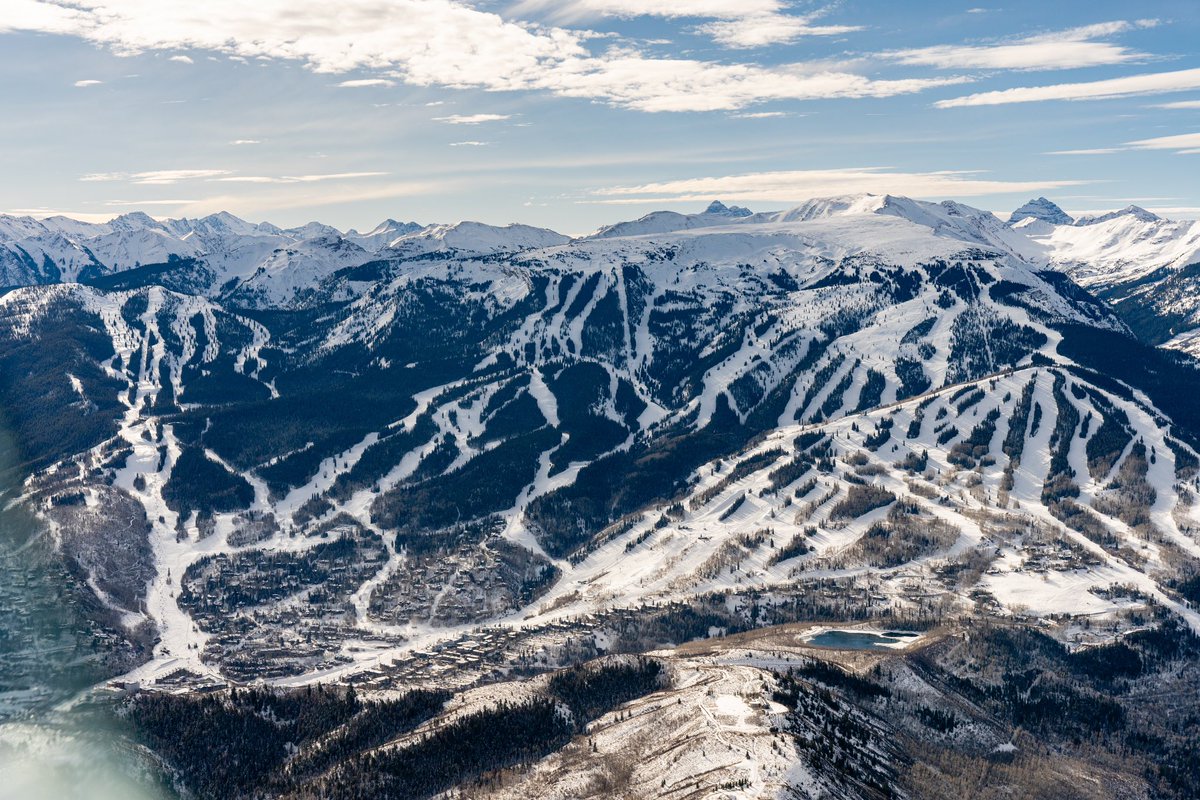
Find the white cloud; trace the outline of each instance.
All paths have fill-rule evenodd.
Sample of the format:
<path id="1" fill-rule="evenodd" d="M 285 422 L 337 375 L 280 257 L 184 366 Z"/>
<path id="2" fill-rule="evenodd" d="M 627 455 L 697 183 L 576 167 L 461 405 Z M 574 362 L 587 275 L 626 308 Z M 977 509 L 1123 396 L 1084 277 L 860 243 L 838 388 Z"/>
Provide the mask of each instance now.
<path id="1" fill-rule="evenodd" d="M 487 122 L 507 120 L 511 118 L 511 115 L 501 114 L 479 113 L 480 114 L 462 115 L 454 115 L 432 118 L 436 121 L 457 125 L 475 125 Z"/>
<path id="2" fill-rule="evenodd" d="M 378 171 L 369 171 L 276 176 L 235 175 L 228 169 L 177 169 L 129 173 L 125 172 L 93 173 L 82 176 L 80 180 L 86 182 L 126 182 L 138 185 L 171 185 L 185 181 L 197 181 L 258 184 L 290 184 L 345 180 L 383 176 L 390 173 Z"/>
<path id="3" fill-rule="evenodd" d="M 812 25 L 812 18 L 775 14 L 765 14 L 709 23 L 699 27 L 698 31 L 710 35 L 717 42 L 727 47 L 738 48 L 753 48 L 786 43 L 808 36 L 833 36 L 862 30 L 861 26 L 833 25 Z"/>
<path id="4" fill-rule="evenodd" d="M 1045 155 L 1096 155 L 1117 153 L 1133 150 L 1159 150 L 1174 151 L 1180 154 L 1193 154 L 1200 153 L 1200 133 L 1187 133 L 1157 137 L 1127 142 L 1119 146 L 1103 148 L 1051 151 Z"/>
<path id="5" fill-rule="evenodd" d="M 479 147 L 488 146 L 492 143 L 484 141 L 479 141 L 469 140 L 467 141 L 453 142 L 448 146 L 455 147 L 467 146 L 472 147 Z"/>
<path id="6" fill-rule="evenodd" d="M 1031 36 L 1008 42 L 976 45 L 944 45 L 893 51 L 882 54 L 887 58 L 909 65 L 931 66 L 941 69 L 967 69 L 1044 70 L 1076 68 L 1124 63 L 1144 56 L 1121 45 L 1095 40 L 1138 28 L 1152 27 L 1158 23 L 1154 19 L 1103 23 Z"/>
<path id="7" fill-rule="evenodd" d="M 1061 84 L 1037 87 L 1020 87 L 1004 90 L 980 93 L 935 102 L 935 106 L 941 108 L 996 105 L 1057 100 L 1078 100 L 1105 99 L 1125 96 L 1175 92 L 1200 88 L 1200 68 L 1160 73 L 1151 73 L 1090 82 Z"/>
<path id="8" fill-rule="evenodd" d="M 383 176 L 390 173 L 375 171 L 367 172 L 352 172 L 313 174 L 294 176 L 239 176 L 219 177 L 212 179 L 217 182 L 273 184 L 283 184 L 306 183 L 335 180 L 343 180 Z"/>
<path id="9" fill-rule="evenodd" d="M 736 110 L 761 101 L 893 96 L 964 81 L 960 78 L 876 80 L 857 74 L 805 64 L 763 65 L 652 57 L 636 49 L 614 48 L 595 54 L 588 48 L 594 38 L 589 32 L 514 22 L 455 0 L 260 0 L 207 0 L 203 5 L 159 0 L 7 0 L 0 30 L 30 30 L 75 35 L 124 55 L 154 51 L 209 51 L 237 59 L 277 58 L 300 62 L 317 73 L 340 74 L 365 71 L 413 85 L 505 91 L 538 90 L 562 96 L 595 100 L 644 111 Z M 700 0 L 682 5 L 688 14 L 717 19 L 746 20 L 760 13 L 777 14 L 785 6 L 776 0 Z M 679 4 L 656 0 L 647 4 L 630 0 L 622 6 L 631 11 L 647 7 L 663 15 Z M 597 0 L 603 8 L 616 8 L 620 3 Z"/>
<path id="10" fill-rule="evenodd" d="M 244 145 L 252 145 L 261 144 L 263 140 L 251 139 L 237 139 L 230 142 L 230 144 L 239 146 Z"/>
<path id="11" fill-rule="evenodd" d="M 74 83 L 74 87 L 83 88 L 102 84 L 103 82 L 99 80 L 87 79 L 83 80 L 79 80 Z"/>
<path id="12" fill-rule="evenodd" d="M 395 86 L 395 81 L 388 79 L 357 79 L 343 81 L 338 84 L 339 87 L 346 88 L 388 87 Z"/>
<path id="13" fill-rule="evenodd" d="M 813 197 L 863 193 L 890 193 L 918 197 L 974 196 L 1042 191 L 1083 184 L 1088 181 L 1068 180 L 1008 181 L 979 178 L 976 173 L 959 171 L 916 173 L 891 171 L 884 168 L 859 168 L 765 172 L 719 177 L 709 177 L 599 189 L 593 193 L 607 203 L 650 203 L 703 201 L 717 196 L 735 201 L 798 202 Z"/>
<path id="14" fill-rule="evenodd" d="M 292 209 L 326 208 L 342 204 L 455 192 L 466 188 L 466 181 L 442 178 L 436 181 L 385 182 L 362 186 L 350 184 L 313 187 L 306 189 L 304 185 L 268 186 L 232 194 L 224 194 L 201 199 L 189 205 L 177 208 L 173 213 L 185 216 L 200 216 L 221 211 L 227 211 L 246 218 L 278 213 Z"/>
<path id="15" fill-rule="evenodd" d="M 105 202 L 105 206 L 168 206 L 183 205 L 198 202 L 194 199 L 159 199 L 155 200 L 110 200 Z"/>
<path id="16" fill-rule="evenodd" d="M 524 0 L 515 6 L 514 13 L 520 16 L 532 14 L 542 14 L 558 22 L 570 22 L 609 16 L 624 17 L 653 16 L 671 18 L 705 18 L 730 19 L 780 13 L 784 8 L 784 3 L 779 0 Z"/>
<path id="17" fill-rule="evenodd" d="M 229 170 L 217 169 L 175 169 L 129 173 L 123 172 L 101 173 L 92 173 L 82 176 L 80 180 L 86 182 L 109 182 L 124 181 L 140 185 L 170 185 L 183 181 L 192 180 L 207 179 L 230 174 Z"/>
<path id="18" fill-rule="evenodd" d="M 192 58 L 186 55 L 177 55 L 169 57 L 169 61 L 181 63 L 186 64 L 193 64 L 194 62 Z"/>
<path id="19" fill-rule="evenodd" d="M 1068 150 L 1050 151 L 1043 155 L 1102 155 L 1120 152 L 1125 148 L 1113 147 L 1107 148 L 1073 149 Z"/>
<path id="20" fill-rule="evenodd" d="M 697 31 L 710 36 L 725 47 L 751 48 L 793 41 L 804 36 L 820 36 L 837 35 L 860 30 L 860 26 L 834 25 L 815 25 L 811 23 L 818 15 L 794 16 L 782 13 L 788 5 L 778 0 L 565 0 L 525 0 L 515 5 L 514 12 L 519 15 L 537 14 L 557 22 L 574 22 L 602 17 L 626 17 L 651 16 L 669 18 L 690 18 L 719 20 L 699 27 Z"/>
<path id="21" fill-rule="evenodd" d="M 1190 100 L 1186 101 L 1179 101 L 1155 105 L 1156 108 L 1172 110 L 1200 110 L 1200 100 Z"/>
<path id="22" fill-rule="evenodd" d="M 81 25 L 86 24 L 87 13 L 64 3 L 43 2 L 45 0 L 5 0 L 4 12 L 0 17 L 0 32 L 31 30 L 59 34 L 77 34 Z"/>
<path id="23" fill-rule="evenodd" d="M 790 113 L 781 111 L 766 111 L 762 112 L 748 112 L 731 114 L 730 117 L 741 119 L 757 119 L 780 118 L 792 116 Z"/>
<path id="24" fill-rule="evenodd" d="M 1127 147 L 1132 149 L 1151 150 L 1172 150 L 1182 154 L 1194 154 L 1200 152 L 1200 133 L 1182 134 L 1165 136 L 1127 142 Z"/>

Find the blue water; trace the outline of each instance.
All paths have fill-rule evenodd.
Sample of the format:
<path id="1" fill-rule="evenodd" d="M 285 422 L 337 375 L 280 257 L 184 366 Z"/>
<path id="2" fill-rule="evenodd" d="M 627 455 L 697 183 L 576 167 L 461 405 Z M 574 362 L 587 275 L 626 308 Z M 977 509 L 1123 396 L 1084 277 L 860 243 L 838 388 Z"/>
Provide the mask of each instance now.
<path id="1" fill-rule="evenodd" d="M 830 630 L 823 632 L 805 641 L 812 645 L 840 649 L 861 650 L 892 649 L 888 646 L 900 643 L 906 643 L 918 635 L 914 633 L 899 631 L 888 631 L 884 633 L 861 631 Z"/>

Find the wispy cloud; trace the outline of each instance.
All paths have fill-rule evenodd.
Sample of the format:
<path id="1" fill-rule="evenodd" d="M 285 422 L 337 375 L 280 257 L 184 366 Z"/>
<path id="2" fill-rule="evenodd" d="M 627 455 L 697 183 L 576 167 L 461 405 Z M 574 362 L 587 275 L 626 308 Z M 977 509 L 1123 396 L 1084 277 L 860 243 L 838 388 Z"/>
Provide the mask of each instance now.
<path id="1" fill-rule="evenodd" d="M 1195 154 L 1200 153 L 1200 133 L 1185 133 L 1144 139 L 1127 142 L 1119 146 L 1100 148 L 1052 151 L 1045 155 L 1103 155 L 1124 152 L 1132 150 L 1150 150 L 1173 151 L 1180 154 Z"/>
<path id="2" fill-rule="evenodd" d="M 230 142 L 230 144 L 239 146 L 246 145 L 254 145 L 261 144 L 263 140 L 253 139 L 237 139 Z"/>
<path id="3" fill-rule="evenodd" d="M 461 147 L 465 146 L 472 147 L 479 147 L 488 146 L 492 143 L 485 141 L 479 141 L 469 140 L 467 141 L 451 142 L 449 146 L 454 147 Z"/>
<path id="4" fill-rule="evenodd" d="M 107 206 L 127 207 L 156 206 L 174 206 L 190 204 L 198 201 L 194 199 L 157 199 L 153 200 L 110 200 L 103 203 Z"/>
<path id="5" fill-rule="evenodd" d="M 188 3 L 147 0 L 18 0 L 16 9 L 5 8 L 0 30 L 28 30 L 75 35 L 124 55 L 150 51 L 205 50 L 238 59 L 284 59 L 300 62 L 315 72 L 340 75 L 365 71 L 409 85 L 480 89 L 490 91 L 540 91 L 651 112 L 733 110 L 769 100 L 884 97 L 913 93 L 966 80 L 958 77 L 877 79 L 820 64 L 792 63 L 765 65 L 649 55 L 628 44 L 593 53 L 597 38 L 589 31 L 515 22 L 455 0 L 255 0 L 207 0 L 201 15 Z M 779 28 L 790 36 L 812 24 L 783 14 L 787 6 L 780 0 L 704 0 L 683 4 L 654 0 L 589 0 L 581 5 L 608 13 L 653 14 L 739 21 L 782 15 Z M 748 42 L 759 34 L 728 34 Z"/>
<path id="6" fill-rule="evenodd" d="M 702 25 L 697 30 L 710 36 L 718 43 L 730 48 L 755 48 L 788 43 L 804 37 L 841 35 L 862 30 L 862 26 L 840 25 L 814 25 L 812 17 L 800 17 L 781 14 L 766 14 L 754 16 L 747 16 L 739 19 L 718 21 Z"/>
<path id="7" fill-rule="evenodd" d="M 1144 74 L 1089 82 L 1060 84 L 1037 87 L 1021 87 L 969 95 L 935 102 L 934 106 L 942 108 L 981 106 L 1061 100 L 1088 100 L 1105 99 L 1126 96 L 1176 92 L 1200 88 L 1200 68 L 1167 72 Z"/>
<path id="8" fill-rule="evenodd" d="M 1023 193 L 1056 189 L 1089 183 L 1079 180 L 1004 181 L 979 177 L 979 173 L 965 171 L 901 172 L 875 167 L 763 172 L 719 177 L 709 177 L 597 189 L 593 194 L 602 200 L 593 202 L 627 203 L 698 202 L 718 197 L 738 201 L 796 202 L 814 197 L 886 192 L 916 197 L 944 197 Z"/>
<path id="9" fill-rule="evenodd" d="M 759 119 L 780 118 L 794 116 L 788 112 L 778 111 L 766 111 L 762 112 L 750 112 L 734 113 L 729 116 L 739 119 Z"/>
<path id="10" fill-rule="evenodd" d="M 213 178 L 215 182 L 243 183 L 276 184 L 308 183 L 326 181 L 346 180 L 382 176 L 388 175 L 390 173 L 377 171 L 362 172 L 327 173 L 292 176 L 234 176 Z"/>
<path id="11" fill-rule="evenodd" d="M 200 199 L 188 205 L 176 208 L 172 213 L 190 216 L 200 216 L 220 211 L 227 211 L 248 218 L 267 213 L 278 213 L 286 210 L 336 206 L 343 204 L 429 195 L 463 190 L 467 181 L 442 178 L 435 181 L 384 182 L 365 185 L 337 184 L 307 187 L 307 184 L 284 186 L 266 186 L 233 194 L 222 194 Z"/>
<path id="12" fill-rule="evenodd" d="M 172 185 L 187 181 L 234 183 L 287 184 L 356 179 L 383 176 L 390 173 L 378 171 L 347 172 L 276 176 L 237 175 L 226 169 L 178 169 L 138 172 L 124 172 L 92 173 L 81 176 L 80 180 L 86 182 L 125 182 L 137 185 Z"/>
<path id="13" fill-rule="evenodd" d="M 394 80 L 388 79 L 377 78 L 373 79 L 360 79 L 346 80 L 339 83 L 338 86 L 342 88 L 358 88 L 381 87 L 391 87 L 396 85 Z"/>
<path id="14" fill-rule="evenodd" d="M 1103 155 L 1121 152 L 1125 148 L 1115 147 L 1107 147 L 1105 148 L 1071 149 L 1045 152 L 1044 155 L 1058 155 L 1075 156 L 1098 155 Z"/>
<path id="15" fill-rule="evenodd" d="M 1189 133 L 1137 140 L 1126 144 L 1130 149 L 1152 150 L 1171 150 L 1181 154 L 1195 154 L 1200 153 L 1200 133 Z"/>
<path id="16" fill-rule="evenodd" d="M 685 3 L 678 0 L 525 0 L 515 6 L 514 12 L 519 15 L 535 14 L 556 22 L 577 22 L 602 17 L 636 17 L 645 16 L 717 20 L 698 26 L 697 32 L 710 36 L 718 43 L 730 48 L 752 48 L 790 42 L 803 37 L 839 35 L 862 30 L 859 25 L 819 25 L 814 23 L 824 12 L 805 15 L 786 15 L 787 4 L 778 0 L 691 0 Z"/>
<path id="17" fill-rule="evenodd" d="M 103 82 L 99 80 L 89 79 L 75 81 L 73 85 L 79 88 L 84 88 L 102 84 Z"/>
<path id="18" fill-rule="evenodd" d="M 186 55 L 176 55 L 170 57 L 169 61 L 186 64 L 193 64 L 194 62 L 192 58 Z"/>
<path id="19" fill-rule="evenodd" d="M 208 179 L 231 174 L 229 170 L 221 169 L 176 169 L 139 172 L 133 173 L 124 172 L 92 173 L 81 176 L 80 180 L 86 182 L 113 182 L 124 181 L 140 185 L 170 185 L 189 180 Z"/>
<path id="20" fill-rule="evenodd" d="M 1179 101 L 1160 104 L 1153 106 L 1156 108 L 1172 110 L 1200 110 L 1200 100 L 1189 100 L 1185 101 Z"/>
<path id="21" fill-rule="evenodd" d="M 502 114 L 479 113 L 468 115 L 452 115 L 432 118 L 436 121 L 457 125 L 475 125 L 488 122 L 499 121 L 510 119 L 512 115 Z"/>
<path id="22" fill-rule="evenodd" d="M 559 23 L 576 22 L 608 16 L 625 17 L 653 16 L 671 18 L 708 18 L 729 19 L 780 13 L 786 6 L 781 0 L 523 0 L 514 6 L 514 13 L 519 16 L 537 14 Z"/>
<path id="23" fill-rule="evenodd" d="M 1117 64 L 1146 57 L 1121 45 L 1097 40 L 1135 29 L 1152 27 L 1158 24 L 1156 20 L 1139 20 L 1102 23 L 1020 38 L 1015 40 L 974 45 L 943 45 L 886 52 L 884 57 L 909 65 L 930 66 L 941 69 L 1053 70 Z"/>

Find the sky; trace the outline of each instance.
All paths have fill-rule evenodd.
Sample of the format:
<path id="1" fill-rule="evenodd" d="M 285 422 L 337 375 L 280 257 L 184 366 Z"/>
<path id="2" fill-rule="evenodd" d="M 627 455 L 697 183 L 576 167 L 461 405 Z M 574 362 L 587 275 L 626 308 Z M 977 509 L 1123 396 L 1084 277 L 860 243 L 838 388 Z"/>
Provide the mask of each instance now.
<path id="1" fill-rule="evenodd" d="M 369 230 L 382 220 L 522 222 L 576 234 L 662 208 L 696 212 L 714 198 L 760 210 L 785 208 L 815 196 L 868 192 L 953 200 L 1004 213 L 1041 194 L 1077 214 L 1137 204 L 1169 217 L 1200 218 L 1200 4 L 1193 0 L 954 3 L 934 0 L 811 2 L 797 0 L 0 0 L 0 212 L 99 220 L 137 210 L 159 217 L 200 216 L 225 209 L 244 218 L 287 226 L 318 220 L 345 229 Z"/>

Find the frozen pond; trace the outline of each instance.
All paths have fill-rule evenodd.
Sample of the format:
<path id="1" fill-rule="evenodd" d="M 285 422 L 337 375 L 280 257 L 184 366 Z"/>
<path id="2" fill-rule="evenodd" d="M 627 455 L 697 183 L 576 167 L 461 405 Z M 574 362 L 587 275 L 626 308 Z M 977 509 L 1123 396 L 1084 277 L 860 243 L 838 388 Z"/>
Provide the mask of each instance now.
<path id="1" fill-rule="evenodd" d="M 824 629 L 805 636 L 805 643 L 816 646 L 840 649 L 863 650 L 890 649 L 902 649 L 918 639 L 920 635 L 913 632 L 891 630 L 882 632 L 855 630 Z"/>

